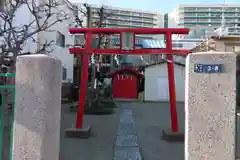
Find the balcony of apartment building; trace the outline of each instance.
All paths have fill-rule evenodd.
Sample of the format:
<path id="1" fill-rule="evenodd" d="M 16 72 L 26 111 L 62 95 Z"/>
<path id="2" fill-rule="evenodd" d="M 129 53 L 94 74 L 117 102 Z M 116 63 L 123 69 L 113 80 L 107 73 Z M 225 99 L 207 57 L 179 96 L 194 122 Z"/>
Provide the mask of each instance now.
<path id="1" fill-rule="evenodd" d="M 124 27 L 130 27 L 131 25 L 130 21 L 121 21 L 114 19 L 108 19 L 105 21 L 106 27 L 117 27 L 115 28 Z"/>
<path id="2" fill-rule="evenodd" d="M 120 22 L 124 21 L 128 21 L 129 22 L 130 21 L 130 17 L 120 16 L 113 15 L 109 15 L 107 18 L 107 20 L 113 20 L 122 21 Z"/>
<path id="3" fill-rule="evenodd" d="M 183 9 L 179 12 L 182 13 L 186 14 L 191 13 L 208 13 L 209 12 L 209 8 L 205 8 L 201 7 L 201 8 L 192 7 L 188 7 Z"/>
<path id="4" fill-rule="evenodd" d="M 223 14 L 221 13 L 228 14 L 232 14 L 239 13 L 240 9 L 239 9 L 235 7 L 228 7 L 224 9 L 220 7 L 218 8 L 210 8 L 209 11 L 210 13 Z"/>
<path id="5" fill-rule="evenodd" d="M 156 19 L 154 14 L 143 13 L 142 17 L 146 19 Z"/>
<path id="6" fill-rule="evenodd" d="M 225 28 L 222 27 L 217 29 L 215 32 L 218 36 L 238 36 L 239 38 L 240 32 L 240 27 L 237 27 L 234 26 L 230 27 L 223 27 Z"/>
<path id="7" fill-rule="evenodd" d="M 131 11 L 130 16 L 134 18 L 135 17 L 141 17 L 142 19 L 143 13 L 141 12 L 132 12 Z"/>
<path id="8" fill-rule="evenodd" d="M 234 27 L 230 28 L 229 26 L 228 31 L 228 35 L 234 36 L 238 35 L 239 37 L 240 33 L 240 27 L 236 28 L 232 28 Z"/>
<path id="9" fill-rule="evenodd" d="M 143 21 L 142 17 L 130 17 L 130 21 L 133 22 L 138 23 L 142 23 Z"/>
<path id="10" fill-rule="evenodd" d="M 206 22 L 212 19 L 221 19 L 221 16 L 215 15 L 213 15 L 209 13 L 189 13 L 185 14 L 184 16 L 182 16 L 181 20 L 184 21 L 196 21 L 203 22 L 207 21 Z"/>
<path id="11" fill-rule="evenodd" d="M 191 8 L 185 8 L 181 10 L 180 9 L 180 13 L 188 14 L 189 13 L 207 13 L 222 14 L 222 13 L 229 14 L 234 14 L 239 13 L 240 9 L 240 8 L 236 8 L 234 7 L 235 8 L 230 7 L 224 9 L 224 11 L 222 7 L 211 7 L 207 8 L 203 7 L 195 8 L 197 7 L 193 7 Z"/>
<path id="12" fill-rule="evenodd" d="M 113 12 L 107 12 L 110 13 L 113 15 L 120 16 L 125 16 L 129 17 L 131 14 L 131 12 L 129 11 L 123 11 L 117 10 Z"/>
<path id="13" fill-rule="evenodd" d="M 212 25 L 220 25 L 221 23 L 221 21 L 217 20 L 213 20 L 208 18 L 204 19 L 203 19 L 197 18 L 199 19 L 194 19 L 186 20 L 182 23 L 185 25 L 189 25 L 189 24 L 197 26 L 196 25 L 202 26 L 200 25 L 206 26 L 207 24 L 210 28 Z"/>

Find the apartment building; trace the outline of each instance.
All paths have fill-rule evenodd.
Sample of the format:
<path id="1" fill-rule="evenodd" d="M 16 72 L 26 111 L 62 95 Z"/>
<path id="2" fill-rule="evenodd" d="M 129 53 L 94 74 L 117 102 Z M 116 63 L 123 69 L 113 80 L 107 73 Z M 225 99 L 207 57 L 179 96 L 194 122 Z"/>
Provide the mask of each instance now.
<path id="1" fill-rule="evenodd" d="M 179 5 L 174 11 L 172 14 L 178 27 L 182 27 L 191 28 L 191 32 L 190 33 L 192 38 L 206 38 L 211 36 L 214 35 L 214 31 L 222 25 L 222 22 L 224 22 L 225 26 L 232 27 L 236 27 L 240 26 L 240 5 Z M 234 29 L 232 34 L 237 33 L 239 32 L 235 30 Z"/>
<path id="2" fill-rule="evenodd" d="M 158 28 L 163 27 L 163 18 L 164 18 L 163 14 L 152 12 L 143 11 L 119 8 L 108 6 L 104 6 L 104 14 L 106 17 L 103 22 L 103 27 L 110 28 Z M 132 63 L 133 65 L 137 65 L 139 60 L 140 60 L 140 56 L 127 55 L 125 56 L 117 56 L 120 62 L 124 63 L 122 64 L 129 63 L 127 64 Z M 136 42 L 141 42 L 138 40 L 148 40 L 161 39 L 158 37 L 162 37 L 164 36 L 156 35 L 137 35 L 136 38 Z M 92 5 L 88 5 L 92 8 L 93 16 L 93 25 L 95 21 L 99 21 L 99 16 L 98 12 L 102 6 Z M 119 35 L 114 35 L 113 34 L 112 39 L 111 47 L 119 47 L 119 43 L 116 43 L 116 41 L 119 42 Z M 111 60 L 113 60 L 114 59 L 110 57 L 112 56 L 105 55 L 103 64 L 104 66 L 108 66 L 112 65 Z M 79 43 L 79 40 L 77 39 L 76 43 Z M 80 6 L 84 4 L 76 4 Z M 147 57 L 149 56 L 144 56 Z"/>
<path id="3" fill-rule="evenodd" d="M 152 12 L 142 11 L 133 10 L 127 9 L 118 8 L 114 7 L 106 6 L 104 11 L 107 16 L 107 17 L 104 21 L 104 26 L 108 28 L 153 28 L 157 28 L 161 27 L 161 25 L 160 21 L 161 21 L 163 17 L 162 14 Z M 97 13 L 100 7 L 98 6 L 91 5 L 93 9 L 94 14 L 93 15 L 93 21 L 99 19 L 99 17 Z M 139 38 L 152 38 L 151 34 L 150 36 L 145 35 L 143 36 L 139 36 Z"/>

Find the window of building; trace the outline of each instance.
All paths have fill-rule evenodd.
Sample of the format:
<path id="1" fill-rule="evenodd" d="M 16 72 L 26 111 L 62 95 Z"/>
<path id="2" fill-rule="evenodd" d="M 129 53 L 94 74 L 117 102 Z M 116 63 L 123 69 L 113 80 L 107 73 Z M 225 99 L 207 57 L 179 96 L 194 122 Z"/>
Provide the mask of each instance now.
<path id="1" fill-rule="evenodd" d="M 4 6 L 5 0 L 1 0 L 0 3 L 0 10 L 1 12 L 4 8 Z"/>
<path id="2" fill-rule="evenodd" d="M 123 15 L 130 14 L 130 12 L 128 11 L 120 11 L 120 14 L 125 14 Z"/>
<path id="3" fill-rule="evenodd" d="M 132 17 L 131 20 L 134 21 L 142 21 L 142 18 L 140 17 Z"/>
<path id="4" fill-rule="evenodd" d="M 232 45 L 226 45 L 225 48 L 225 52 L 233 52 L 234 50 L 234 46 Z"/>
<path id="5" fill-rule="evenodd" d="M 199 7 L 201 8 L 196 8 L 196 10 L 204 11 L 208 11 L 210 9 L 206 7 Z"/>
<path id="6" fill-rule="evenodd" d="M 154 20 L 152 19 L 143 19 L 144 24 L 145 23 L 149 23 L 154 24 Z"/>
<path id="7" fill-rule="evenodd" d="M 240 52 L 240 45 L 236 45 L 234 49 L 235 52 Z"/>
<path id="8" fill-rule="evenodd" d="M 115 13 L 119 13 L 119 10 L 106 9 L 105 11 L 106 13 L 110 13 L 114 14 Z"/>
<path id="9" fill-rule="evenodd" d="M 135 26 L 142 26 L 142 22 L 137 23 L 139 22 L 132 22 L 132 25 Z"/>
<path id="10" fill-rule="evenodd" d="M 230 32 L 234 32 L 235 30 L 235 28 L 228 28 L 229 33 Z"/>
<path id="11" fill-rule="evenodd" d="M 234 14 L 230 13 L 225 13 L 224 15 L 227 17 L 234 17 L 236 15 L 233 13 Z"/>
<path id="12" fill-rule="evenodd" d="M 74 45 L 77 46 L 84 46 L 85 42 L 85 40 L 84 35 L 74 35 Z"/>
<path id="13" fill-rule="evenodd" d="M 109 15 L 107 19 L 119 19 L 119 16 L 111 15 Z"/>
<path id="14" fill-rule="evenodd" d="M 195 11 L 197 9 L 194 7 L 184 7 L 184 10 L 187 11 Z"/>
<path id="15" fill-rule="evenodd" d="M 143 27 L 152 28 L 154 26 L 151 24 L 143 24 Z"/>
<path id="16" fill-rule="evenodd" d="M 179 43 L 174 43 L 173 42 L 172 47 L 177 48 L 183 48 L 183 44 Z"/>
<path id="17" fill-rule="evenodd" d="M 154 17 L 154 14 L 144 13 L 143 12 L 143 17 Z"/>
<path id="18" fill-rule="evenodd" d="M 222 9 L 222 7 L 211 7 L 210 10 L 216 10 L 221 11 Z"/>
<path id="19" fill-rule="evenodd" d="M 186 13 L 185 12 L 184 17 L 192 16 L 196 16 L 196 13 Z"/>
<path id="20" fill-rule="evenodd" d="M 130 16 L 119 16 L 119 17 L 115 19 L 127 20 L 130 20 Z"/>
<path id="21" fill-rule="evenodd" d="M 194 22 L 195 19 L 184 19 L 185 22 Z"/>
<path id="22" fill-rule="evenodd" d="M 131 15 L 136 16 L 142 16 L 142 13 L 132 12 Z"/>
<path id="23" fill-rule="evenodd" d="M 117 24 L 122 25 L 129 25 L 131 24 L 127 21 L 122 21 L 124 22 L 120 22 Z"/>
<path id="24" fill-rule="evenodd" d="M 61 47 L 65 47 L 65 36 L 61 33 L 58 31 L 57 30 L 56 44 L 57 45 Z"/>
<path id="25" fill-rule="evenodd" d="M 225 18 L 225 20 L 226 22 L 230 22 L 235 21 L 231 18 Z"/>
<path id="26" fill-rule="evenodd" d="M 197 13 L 197 16 L 201 16 L 199 17 L 204 16 L 208 16 L 208 14 L 202 13 Z"/>
<path id="27" fill-rule="evenodd" d="M 110 19 L 112 20 L 109 19 L 108 21 L 113 24 L 118 24 L 120 22 L 117 20 Z"/>
<path id="28" fill-rule="evenodd" d="M 226 11 L 230 11 L 231 12 L 235 10 L 235 8 L 228 7 L 224 10 Z"/>
<path id="29" fill-rule="evenodd" d="M 219 19 L 211 19 L 211 22 L 221 22 L 221 20 Z"/>
<path id="30" fill-rule="evenodd" d="M 198 19 L 198 22 L 208 22 L 208 20 L 206 19 Z"/>

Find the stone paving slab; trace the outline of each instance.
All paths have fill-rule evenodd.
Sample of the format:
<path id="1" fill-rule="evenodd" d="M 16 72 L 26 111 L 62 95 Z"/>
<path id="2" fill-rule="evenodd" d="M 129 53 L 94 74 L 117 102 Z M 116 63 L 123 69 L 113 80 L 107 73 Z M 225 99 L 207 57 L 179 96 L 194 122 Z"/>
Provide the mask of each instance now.
<path id="1" fill-rule="evenodd" d="M 132 115 L 132 111 L 128 104 L 123 104 L 125 105 L 121 105 L 120 121 L 119 122 L 118 131 L 115 145 L 115 149 L 114 160 L 140 160 L 142 159 L 140 154 L 139 149 L 136 131 L 135 127 L 135 123 Z"/>
<path id="2" fill-rule="evenodd" d="M 139 150 L 139 148 L 137 147 L 116 147 L 115 150 L 114 160 L 142 160 Z"/>
<path id="3" fill-rule="evenodd" d="M 132 116 L 132 115 L 121 114 L 120 121 L 121 124 L 122 122 L 125 123 L 123 122 L 128 123 L 134 123 Z"/>
<path id="4" fill-rule="evenodd" d="M 116 145 L 116 147 L 136 147 L 138 146 L 137 137 L 136 135 L 119 135 L 121 136 L 117 136 Z"/>
<path id="5" fill-rule="evenodd" d="M 121 122 L 123 123 L 120 122 L 117 135 L 136 135 L 136 133 L 135 124 L 133 123 L 127 123 Z"/>
<path id="6" fill-rule="evenodd" d="M 121 106 L 121 110 L 131 109 L 130 106 L 131 105 L 126 104 L 122 104 Z"/>
<path id="7" fill-rule="evenodd" d="M 132 115 L 132 110 L 127 108 L 125 108 L 124 110 L 123 108 L 123 113 L 121 114 L 127 114 L 125 115 L 129 114 Z"/>

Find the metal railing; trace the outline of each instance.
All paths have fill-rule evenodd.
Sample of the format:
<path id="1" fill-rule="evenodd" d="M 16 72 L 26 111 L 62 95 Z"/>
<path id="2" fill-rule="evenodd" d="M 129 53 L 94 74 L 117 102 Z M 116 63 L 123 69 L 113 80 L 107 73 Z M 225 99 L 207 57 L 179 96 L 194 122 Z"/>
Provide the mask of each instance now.
<path id="1" fill-rule="evenodd" d="M 9 85 L 3 84 L 5 85 L 0 85 L 0 89 L 1 93 L 0 98 L 1 98 L 0 103 L 1 104 L 0 111 L 0 160 L 11 160 L 12 158 L 12 151 L 13 131 L 14 112 L 15 96 L 15 85 Z M 0 73 L 0 78 L 4 78 L 7 79 L 11 78 L 15 78 L 15 74 L 11 73 Z M 10 91 L 10 96 L 9 94 Z"/>

